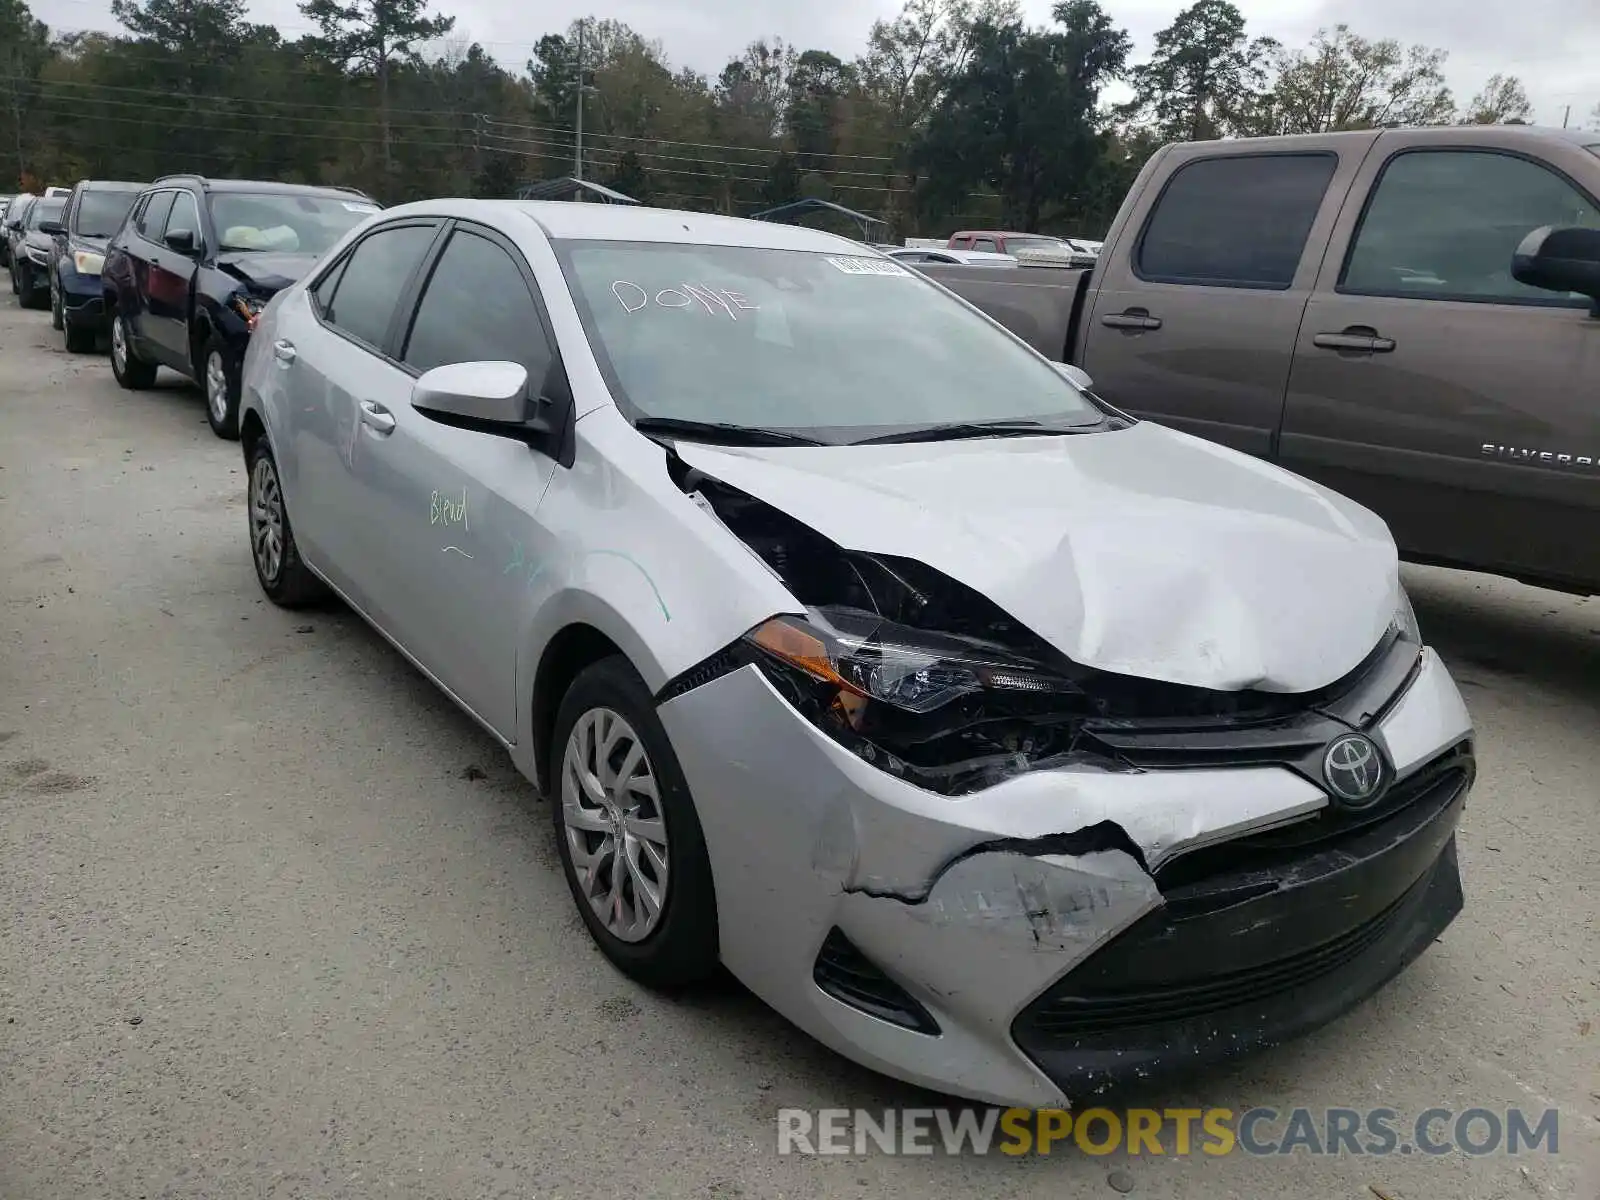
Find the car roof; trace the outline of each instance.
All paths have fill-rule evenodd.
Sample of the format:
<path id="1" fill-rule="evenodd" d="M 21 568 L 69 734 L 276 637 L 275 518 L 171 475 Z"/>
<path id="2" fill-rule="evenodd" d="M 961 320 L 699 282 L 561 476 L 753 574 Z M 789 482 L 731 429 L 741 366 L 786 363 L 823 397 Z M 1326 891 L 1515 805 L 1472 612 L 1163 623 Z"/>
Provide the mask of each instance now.
<path id="1" fill-rule="evenodd" d="M 603 240 L 698 244 L 822 252 L 875 257 L 879 252 L 857 241 L 806 227 L 701 213 L 630 205 L 542 201 L 446 199 L 412 203 L 385 210 L 385 216 L 430 215 L 455 216 L 501 226 L 517 220 L 533 221 L 554 240 Z"/>
<path id="2" fill-rule="evenodd" d="M 148 183 L 141 182 L 114 180 L 83 180 L 77 185 L 79 189 L 89 191 L 142 191 L 149 187 Z"/>
<path id="3" fill-rule="evenodd" d="M 290 183 L 269 180 L 219 179 L 191 174 L 173 174 L 140 186 L 144 188 L 168 188 L 196 185 L 207 191 L 215 193 L 233 193 L 309 195 L 367 201 L 371 198 L 354 190 L 320 185 Z"/>

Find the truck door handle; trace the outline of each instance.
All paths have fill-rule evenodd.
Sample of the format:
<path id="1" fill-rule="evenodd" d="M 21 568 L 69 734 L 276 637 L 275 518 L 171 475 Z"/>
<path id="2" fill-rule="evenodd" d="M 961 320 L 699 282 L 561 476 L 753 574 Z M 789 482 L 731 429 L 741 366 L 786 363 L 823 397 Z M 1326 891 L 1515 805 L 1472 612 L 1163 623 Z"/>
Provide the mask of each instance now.
<path id="1" fill-rule="evenodd" d="M 1397 347 L 1393 339 L 1380 336 L 1373 327 L 1357 325 L 1348 327 L 1339 333 L 1320 333 L 1313 336 L 1313 343 L 1317 348 L 1365 353 L 1389 353 Z"/>
<path id="2" fill-rule="evenodd" d="M 392 432 L 396 426 L 396 420 L 388 410 L 375 402 L 363 400 L 359 404 L 361 422 L 382 436 Z"/>
<path id="3" fill-rule="evenodd" d="M 1136 331 L 1159 330 L 1164 322 L 1158 317 L 1151 316 L 1145 308 L 1130 308 L 1121 313 L 1111 314 L 1102 317 L 1102 324 L 1108 327 Z"/>
<path id="4" fill-rule="evenodd" d="M 275 357 L 280 363 L 289 364 L 295 360 L 297 352 L 293 344 L 289 341 L 280 339 L 273 344 L 273 352 Z"/>

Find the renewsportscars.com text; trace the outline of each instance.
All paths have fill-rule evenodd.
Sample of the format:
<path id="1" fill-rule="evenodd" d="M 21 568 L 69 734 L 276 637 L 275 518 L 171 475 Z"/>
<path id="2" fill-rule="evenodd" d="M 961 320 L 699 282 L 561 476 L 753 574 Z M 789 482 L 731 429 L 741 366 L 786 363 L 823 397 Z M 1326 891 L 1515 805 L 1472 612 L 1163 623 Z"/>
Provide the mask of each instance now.
<path id="1" fill-rule="evenodd" d="M 1430 1108 L 1410 1118 L 1391 1108 L 1278 1109 L 1255 1107 L 1239 1111 L 1223 1108 L 1113 1110 L 1095 1107 L 1078 1112 L 1049 1109 L 779 1109 L 777 1120 L 777 1147 L 780 1154 L 822 1155 L 909 1154 L 1047 1154 L 1072 1150 L 1095 1156 L 1121 1151 L 1131 1155 L 1271 1155 L 1354 1156 L 1559 1153 L 1559 1111 Z"/>

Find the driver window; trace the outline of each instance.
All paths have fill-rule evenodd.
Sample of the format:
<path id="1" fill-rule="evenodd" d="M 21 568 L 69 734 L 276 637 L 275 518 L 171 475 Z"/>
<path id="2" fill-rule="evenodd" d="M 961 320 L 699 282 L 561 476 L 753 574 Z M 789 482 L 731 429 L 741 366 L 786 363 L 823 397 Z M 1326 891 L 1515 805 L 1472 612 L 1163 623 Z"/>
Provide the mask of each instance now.
<path id="1" fill-rule="evenodd" d="M 1340 292 L 1501 303 L 1560 303 L 1556 293 L 1519 284 L 1511 276 L 1512 255 L 1527 234 L 1544 225 L 1600 227 L 1600 216 L 1593 201 L 1547 167 L 1520 157 L 1484 151 L 1402 151 L 1386 165 L 1357 233 L 1340 282 Z"/>
<path id="2" fill-rule="evenodd" d="M 998 252 L 998 248 L 996 243 L 993 239 L 987 238 L 980 238 L 973 241 L 971 248 L 977 252 L 987 252 L 991 253 Z"/>

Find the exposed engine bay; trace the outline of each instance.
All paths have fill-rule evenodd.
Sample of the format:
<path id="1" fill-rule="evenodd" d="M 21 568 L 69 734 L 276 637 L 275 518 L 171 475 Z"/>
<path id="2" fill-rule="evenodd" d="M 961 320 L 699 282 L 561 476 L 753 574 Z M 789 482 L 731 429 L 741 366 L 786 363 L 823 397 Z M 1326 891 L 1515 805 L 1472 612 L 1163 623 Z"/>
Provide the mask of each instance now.
<path id="1" fill-rule="evenodd" d="M 796 709 L 836 740 L 879 768 L 929 790 L 951 795 L 971 792 L 1027 770 L 1092 762 L 1112 771 L 1139 768 L 1120 749 L 1128 732 L 1269 725 L 1306 708 L 1308 697 L 1248 691 L 1219 691 L 1110 673 L 1078 665 L 978 592 L 913 559 L 848 550 L 774 507 L 683 463 L 669 452 L 669 469 L 678 486 L 743 542 L 808 610 L 806 620 L 774 620 L 677 682 L 676 692 L 753 661 Z"/>

